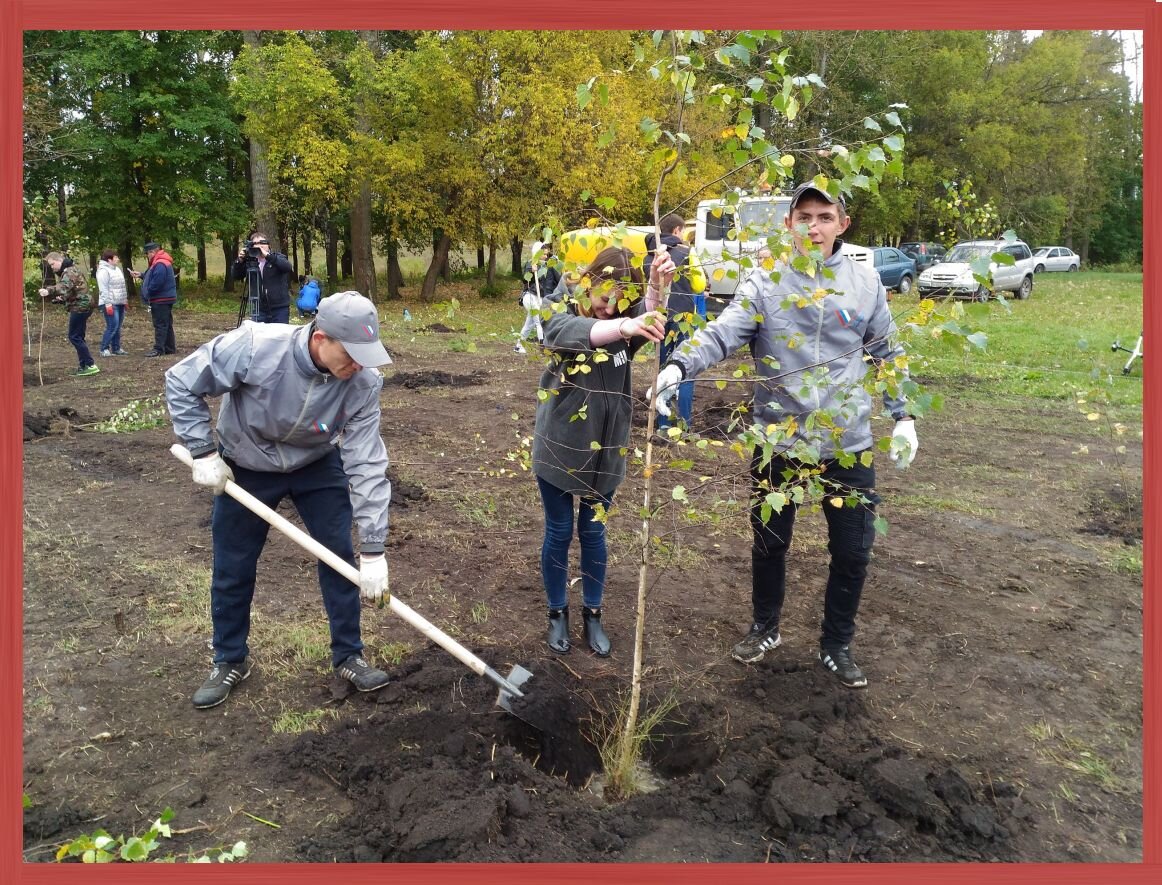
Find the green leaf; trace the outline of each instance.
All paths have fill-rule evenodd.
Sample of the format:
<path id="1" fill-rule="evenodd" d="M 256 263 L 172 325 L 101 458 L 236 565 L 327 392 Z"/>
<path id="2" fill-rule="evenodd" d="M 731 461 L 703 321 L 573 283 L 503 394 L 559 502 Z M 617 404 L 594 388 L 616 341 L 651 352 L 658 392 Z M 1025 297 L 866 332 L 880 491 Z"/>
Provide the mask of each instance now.
<path id="1" fill-rule="evenodd" d="M 686 493 L 685 487 L 681 485 L 673 487 L 671 494 L 673 500 L 689 503 Z"/>
<path id="2" fill-rule="evenodd" d="M 592 440 L 589 446 L 590 450 L 594 451 L 599 450 L 602 448 L 600 441 L 596 440 Z"/>
<path id="3" fill-rule="evenodd" d="M 987 345 L 987 334 L 984 332 L 976 332 L 967 336 L 966 340 L 974 346 L 982 350 L 986 349 Z"/>
<path id="4" fill-rule="evenodd" d="M 579 110 L 584 110 L 592 101 L 592 95 L 589 86 L 585 84 L 579 84 L 576 88 L 577 101 Z"/>
<path id="5" fill-rule="evenodd" d="M 870 117 L 866 117 L 863 122 L 863 126 L 870 130 L 877 131 L 882 131 L 882 128 L 879 123 Z"/>
<path id="6" fill-rule="evenodd" d="M 888 521 L 882 516 L 877 515 L 873 522 L 873 527 L 877 534 L 884 536 L 886 536 L 888 532 Z"/>
<path id="7" fill-rule="evenodd" d="M 904 145 L 903 139 L 897 135 L 890 135 L 883 140 L 884 145 L 890 150 L 894 152 L 897 152 L 903 149 Z"/>
<path id="8" fill-rule="evenodd" d="M 890 111 L 884 115 L 884 118 L 890 125 L 903 128 L 898 114 L 894 111 Z"/>

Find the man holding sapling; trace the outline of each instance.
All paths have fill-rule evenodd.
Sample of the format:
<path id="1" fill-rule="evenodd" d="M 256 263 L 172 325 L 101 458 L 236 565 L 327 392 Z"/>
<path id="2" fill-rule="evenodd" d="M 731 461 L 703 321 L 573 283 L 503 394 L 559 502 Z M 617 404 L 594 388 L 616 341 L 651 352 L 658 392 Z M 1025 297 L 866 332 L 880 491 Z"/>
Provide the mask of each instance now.
<path id="1" fill-rule="evenodd" d="M 888 453 L 897 467 L 907 467 L 919 447 L 902 391 L 908 375 L 884 287 L 873 269 L 842 256 L 840 235 L 851 225 L 843 199 L 810 181 L 794 189 L 787 219 L 798 260 L 774 262 L 774 273 L 760 267 L 749 275 L 725 310 L 679 349 L 658 375 L 657 410 L 667 416 L 679 385 L 748 344 L 755 357 L 758 380 L 754 392 L 755 447 L 752 462 L 752 626 L 732 650 L 733 659 L 753 663 L 781 644 L 780 619 L 785 593 L 786 558 L 802 489 L 816 474 L 824 492 L 823 510 L 828 523 L 830 560 L 818 656 L 823 666 L 848 688 L 864 688 L 868 681 L 850 653 L 857 613 L 875 535 L 875 474 L 872 457 L 871 398 L 863 386 L 867 371 L 879 369 L 885 382 L 884 405 L 896 421 Z"/>

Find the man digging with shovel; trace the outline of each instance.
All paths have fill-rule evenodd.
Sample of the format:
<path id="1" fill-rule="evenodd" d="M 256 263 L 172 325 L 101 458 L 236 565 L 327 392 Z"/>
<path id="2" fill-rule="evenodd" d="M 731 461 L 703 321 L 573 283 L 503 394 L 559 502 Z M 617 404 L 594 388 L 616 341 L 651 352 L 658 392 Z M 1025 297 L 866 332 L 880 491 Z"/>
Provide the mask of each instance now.
<path id="1" fill-rule="evenodd" d="M 353 518 L 360 535 L 359 588 L 322 561 L 318 565 L 319 582 L 330 627 L 334 671 L 360 691 L 374 691 L 389 683 L 387 675 L 364 661 L 360 627 L 360 598 L 380 602 L 388 592 L 388 567 L 384 553 L 390 494 L 387 451 L 379 433 L 382 377 L 376 368 L 392 362 L 379 338 L 375 304 L 355 291 L 336 293 L 321 301 L 314 322 L 306 326 L 247 323 L 204 344 L 166 372 L 166 397 L 175 432 L 193 457 L 193 480 L 215 491 L 212 515 L 213 563 L 211 598 L 214 655 L 212 672 L 192 698 L 198 709 L 219 705 L 252 670 L 247 643 L 258 559 L 268 534 L 268 523 L 222 491 L 229 479 L 273 510 L 289 494 L 310 535 L 350 564 L 356 563 L 350 534 Z M 217 422 L 218 443 L 214 442 L 207 396 L 223 396 Z"/>

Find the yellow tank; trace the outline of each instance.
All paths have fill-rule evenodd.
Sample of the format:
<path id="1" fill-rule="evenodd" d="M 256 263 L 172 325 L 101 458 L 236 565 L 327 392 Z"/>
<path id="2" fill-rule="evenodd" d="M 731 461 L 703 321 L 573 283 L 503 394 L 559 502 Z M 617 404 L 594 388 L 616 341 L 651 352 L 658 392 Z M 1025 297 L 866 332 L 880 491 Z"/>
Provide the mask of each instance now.
<path id="1" fill-rule="evenodd" d="M 564 271 L 578 273 L 594 260 L 603 249 L 614 246 L 630 249 L 635 255 L 645 257 L 647 250 L 645 239 L 654 229 L 649 226 L 637 226 L 583 228 L 567 232 L 561 236 L 557 256 L 564 263 Z M 691 288 L 696 295 L 702 293 L 706 287 L 706 277 L 692 249 L 688 260 Z"/>

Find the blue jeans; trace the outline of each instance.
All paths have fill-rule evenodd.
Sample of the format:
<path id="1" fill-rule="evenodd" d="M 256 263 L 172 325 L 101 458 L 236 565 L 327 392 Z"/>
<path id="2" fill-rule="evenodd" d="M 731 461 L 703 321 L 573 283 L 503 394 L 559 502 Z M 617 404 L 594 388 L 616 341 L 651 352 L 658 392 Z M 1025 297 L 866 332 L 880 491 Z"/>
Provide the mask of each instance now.
<path id="1" fill-rule="evenodd" d="M 106 326 L 101 341 L 101 350 L 121 351 L 121 328 L 123 321 L 125 305 L 113 305 L 113 314 L 109 315 L 104 307 L 99 308 L 104 317 Z"/>
<path id="2" fill-rule="evenodd" d="M 211 610 L 213 625 L 214 662 L 239 663 L 247 657 L 251 607 L 255 585 L 258 559 L 268 535 L 269 524 L 227 495 L 215 496 L 212 514 L 213 572 L 211 587 Z M 289 494 L 310 535 L 350 564 L 355 564 L 351 533 L 353 515 L 346 474 L 337 448 L 321 459 L 295 471 L 284 473 L 251 471 L 229 462 L 237 483 L 273 510 Z M 333 666 L 362 651 L 359 587 L 320 561 L 317 569 L 324 604 L 330 627 Z M 276 586 L 270 590 L 275 594 L 287 592 Z"/>
<path id="3" fill-rule="evenodd" d="M 68 339 L 75 349 L 77 353 L 80 369 L 95 364 L 85 340 L 86 331 L 89 312 L 78 313 L 70 312 L 68 316 Z"/>
<path id="4" fill-rule="evenodd" d="M 541 560 L 542 573 L 549 609 L 561 609 L 567 606 L 567 587 L 568 559 L 574 524 L 574 496 L 537 477 L 545 518 L 545 531 Z M 586 496 L 580 498 L 577 534 L 580 542 L 583 604 L 590 608 L 599 608 L 602 602 L 607 562 L 606 536 L 604 522 L 594 521 L 595 507 L 599 502 L 609 509 L 612 497 Z"/>
<path id="5" fill-rule="evenodd" d="M 672 320 L 668 320 L 665 329 L 665 336 L 660 349 L 660 364 L 665 365 L 678 347 L 690 337 L 689 333 L 681 331 L 678 323 Z M 694 394 L 694 381 L 684 381 L 679 384 L 677 399 L 677 416 L 683 420 L 688 428 L 691 424 Z M 671 426 L 675 417 L 673 412 L 670 417 L 658 415 L 656 422 L 657 429 L 664 429 Z"/>

